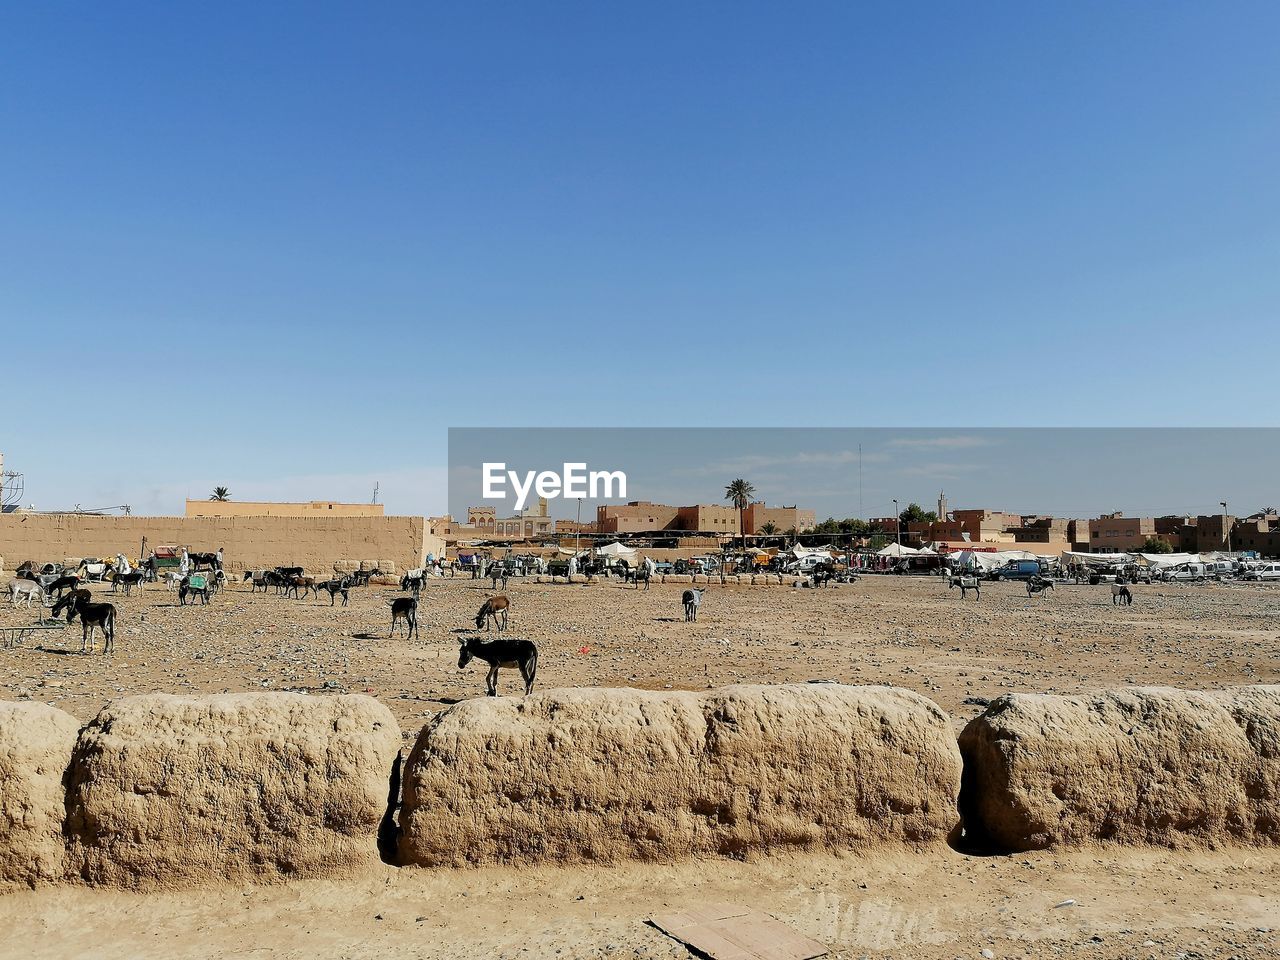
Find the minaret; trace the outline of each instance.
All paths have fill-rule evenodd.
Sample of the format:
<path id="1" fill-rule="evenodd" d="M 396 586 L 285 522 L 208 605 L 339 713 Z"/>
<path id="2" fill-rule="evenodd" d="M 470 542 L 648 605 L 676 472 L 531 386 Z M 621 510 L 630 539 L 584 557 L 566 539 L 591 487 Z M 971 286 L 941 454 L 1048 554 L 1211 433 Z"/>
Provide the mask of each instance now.
<path id="1" fill-rule="evenodd" d="M 938 501 L 938 519 L 941 521 L 945 521 L 948 519 L 947 514 L 948 503 L 944 491 L 940 491 Z"/>

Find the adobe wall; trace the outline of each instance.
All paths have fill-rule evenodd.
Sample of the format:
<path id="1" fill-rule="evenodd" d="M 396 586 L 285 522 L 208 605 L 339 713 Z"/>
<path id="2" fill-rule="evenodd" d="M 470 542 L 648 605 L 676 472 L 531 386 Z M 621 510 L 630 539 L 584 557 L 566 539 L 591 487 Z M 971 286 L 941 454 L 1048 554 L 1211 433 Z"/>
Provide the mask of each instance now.
<path id="1" fill-rule="evenodd" d="M 136 559 L 145 536 L 149 546 L 176 544 L 204 552 L 223 547 L 229 573 L 262 566 L 299 565 L 319 573 L 330 569 L 335 561 L 346 559 L 391 560 L 399 570 L 417 567 L 428 550 L 440 551 L 443 542 L 427 533 L 423 517 L 228 517 L 214 518 L 89 516 L 72 514 L 0 514 L 0 552 L 10 570 L 23 560 L 60 561 L 68 557 L 113 557 L 119 552 Z"/>

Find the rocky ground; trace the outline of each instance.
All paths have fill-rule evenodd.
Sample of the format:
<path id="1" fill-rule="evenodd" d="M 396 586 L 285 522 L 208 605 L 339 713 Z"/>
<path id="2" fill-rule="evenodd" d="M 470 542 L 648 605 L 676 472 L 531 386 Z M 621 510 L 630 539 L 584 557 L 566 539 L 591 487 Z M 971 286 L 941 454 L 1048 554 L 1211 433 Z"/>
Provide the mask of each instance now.
<path id="1" fill-rule="evenodd" d="M 878 576 L 825 590 L 739 586 L 708 588 L 697 624 L 684 623 L 678 585 L 654 585 L 647 593 L 604 580 L 592 585 L 541 585 L 514 579 L 507 588 L 512 602 L 509 635 L 532 638 L 540 649 L 538 688 L 589 685 L 698 689 L 738 682 L 773 683 L 822 679 L 907 687 L 930 697 L 962 723 L 980 711 L 982 702 L 1006 692 L 1073 692 L 1112 685 L 1155 684 L 1197 689 L 1280 680 L 1280 586 L 1234 584 L 1136 586 L 1133 607 L 1113 607 L 1108 586 L 1066 585 L 1031 599 L 1017 583 L 988 584 L 980 600 L 964 600 L 937 579 Z M 43 700 L 88 720 L 106 700 L 130 693 L 276 690 L 365 692 L 384 699 L 410 734 L 443 705 L 483 693 L 483 665 L 457 669 L 457 639 L 474 629 L 473 614 L 491 591 L 487 583 L 458 579 L 433 582 L 422 594 L 418 637 L 389 639 L 389 600 L 400 593 L 388 585 L 355 589 L 347 609 L 323 599 L 292 600 L 234 585 L 205 606 L 177 607 L 176 596 L 153 584 L 142 594 L 109 597 L 119 608 L 116 656 L 82 656 L 79 624 L 0 653 L 0 698 Z M 35 612 L 0 608 L 0 625 L 33 622 Z M 504 671 L 500 690 L 518 691 L 518 675 Z"/>
<path id="2" fill-rule="evenodd" d="M 689 953 L 643 922 L 654 912 L 691 903 L 731 902 L 759 907 L 848 957 L 986 957 L 1256 957 L 1280 955 L 1280 851 L 1258 850 L 1168 852 L 1126 848 L 979 858 L 949 851 L 838 858 L 814 857 L 600 869 L 431 871 L 388 869 L 363 881 L 144 896 L 70 887 L 0 896 L 0 957 L 171 957 L 175 956 L 682 957 Z M 1252 585 L 1137 586 L 1132 608 L 1113 608 L 1108 587 L 1066 586 L 1032 599 L 1019 584 L 994 584 L 966 602 L 936 579 L 880 577 L 820 591 L 775 587 L 709 587 L 697 624 L 684 623 L 676 585 L 637 591 L 606 580 L 586 587 L 512 581 L 510 634 L 536 640 L 541 652 L 538 686 L 614 685 L 695 690 L 729 683 L 833 680 L 906 686 L 934 699 L 962 725 L 989 699 L 1009 691 L 1066 692 L 1133 683 L 1209 689 L 1237 683 L 1280 682 L 1280 587 Z M 116 656 L 82 656 L 79 625 L 0 653 L 0 699 L 41 699 L 87 720 L 107 700 L 131 693 L 278 690 L 365 692 L 381 698 L 396 714 L 409 737 L 443 705 L 482 693 L 483 667 L 457 668 L 457 644 L 489 589 L 468 579 L 432 583 L 423 595 L 419 637 L 388 639 L 390 586 L 354 590 L 349 608 L 229 589 L 207 606 L 181 608 L 162 587 L 114 600 L 120 610 Z M 0 625 L 32 622 L 36 613 L 0 607 Z M 504 670 L 500 691 L 515 694 L 519 677 Z"/>

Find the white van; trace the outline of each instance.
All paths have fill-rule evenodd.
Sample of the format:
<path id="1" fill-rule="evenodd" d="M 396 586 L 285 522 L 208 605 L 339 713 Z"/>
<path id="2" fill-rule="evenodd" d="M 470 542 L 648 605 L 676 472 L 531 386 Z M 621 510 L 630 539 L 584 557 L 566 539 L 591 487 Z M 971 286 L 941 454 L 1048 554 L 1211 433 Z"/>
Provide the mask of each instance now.
<path id="1" fill-rule="evenodd" d="M 1268 562 L 1250 568 L 1241 575 L 1240 579 L 1254 581 L 1280 581 L 1280 562 Z"/>
<path id="2" fill-rule="evenodd" d="M 1192 581 L 1197 582 L 1205 580 L 1209 575 L 1204 564 L 1200 563 L 1187 563 L 1166 569 L 1162 575 L 1162 579 L 1167 582 L 1176 581 Z"/>

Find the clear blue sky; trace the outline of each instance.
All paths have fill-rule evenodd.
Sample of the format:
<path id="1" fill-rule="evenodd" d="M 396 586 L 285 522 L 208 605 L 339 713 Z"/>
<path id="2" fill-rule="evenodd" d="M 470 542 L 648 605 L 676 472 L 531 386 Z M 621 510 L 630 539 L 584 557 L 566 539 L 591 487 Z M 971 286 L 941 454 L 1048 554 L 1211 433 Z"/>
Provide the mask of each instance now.
<path id="1" fill-rule="evenodd" d="M 8 412 L 0 446 L 38 507 L 132 502 L 139 510 L 179 511 L 181 498 L 225 481 L 237 496 L 366 496 L 377 478 L 392 510 L 439 505 L 448 425 L 781 425 L 1274 424 L 1280 411 L 1273 366 L 1280 287 L 1280 5 L 1273 3 L 582 4 L 7 4 L 0 13 L 0 376 Z M 578 386 L 599 384 L 604 402 L 586 401 Z"/>

